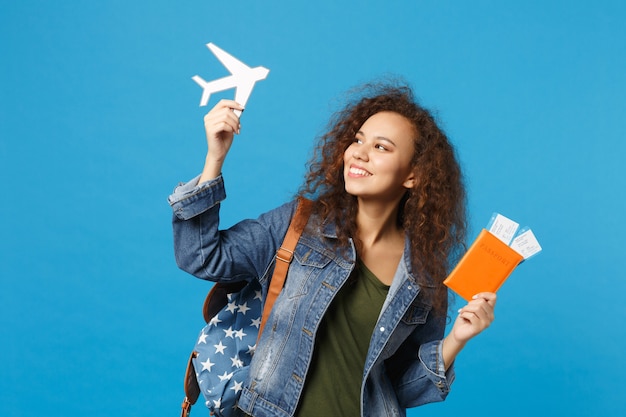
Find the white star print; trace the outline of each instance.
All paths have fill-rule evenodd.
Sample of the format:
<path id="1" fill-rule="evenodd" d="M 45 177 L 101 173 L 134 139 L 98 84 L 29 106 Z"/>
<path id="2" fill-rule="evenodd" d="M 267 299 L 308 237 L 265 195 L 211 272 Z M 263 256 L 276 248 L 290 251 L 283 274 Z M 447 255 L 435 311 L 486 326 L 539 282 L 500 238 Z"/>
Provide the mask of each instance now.
<path id="1" fill-rule="evenodd" d="M 223 328 L 223 330 L 225 333 L 225 337 L 229 337 L 234 339 L 233 335 L 234 333 L 234 332 L 231 325 L 229 328 L 225 330 Z"/>
<path id="2" fill-rule="evenodd" d="M 207 358 L 206 362 L 201 362 L 203 369 L 201 370 L 207 370 L 210 372 L 213 365 L 214 367 L 215 363 L 211 363 L 210 358 Z"/>
<path id="3" fill-rule="evenodd" d="M 234 314 L 237 308 L 236 301 L 234 301 L 229 303 L 228 303 L 226 308 L 224 309 L 228 311 L 229 311 Z"/>
<path id="4" fill-rule="evenodd" d="M 239 338 L 241 341 L 245 335 L 246 337 L 246 333 L 243 332 L 243 329 L 240 329 L 235 332 L 235 337 Z"/>
<path id="5" fill-rule="evenodd" d="M 216 348 L 215 354 L 219 353 L 223 355 L 225 350 L 226 346 L 222 344 L 222 342 L 220 339 L 219 344 L 213 346 Z"/>
<path id="6" fill-rule="evenodd" d="M 232 367 L 240 368 L 243 367 L 243 362 L 239 359 L 238 355 L 233 356 L 235 357 L 230 358 L 232 362 Z"/>
<path id="7" fill-rule="evenodd" d="M 247 302 L 246 302 L 241 305 L 238 306 L 239 312 L 245 315 L 248 310 L 250 310 L 251 309 L 247 306 Z"/>
<path id="8" fill-rule="evenodd" d="M 225 370 L 223 375 L 218 375 L 218 379 L 219 377 L 220 381 L 229 380 L 232 378 L 233 374 L 231 371 L 231 373 L 227 373 Z"/>
<path id="9" fill-rule="evenodd" d="M 197 366 L 195 370 L 203 394 L 210 399 L 207 403 L 208 408 L 219 414 L 225 410 L 229 411 L 232 401 L 225 402 L 224 392 L 234 391 L 230 396 L 238 395 L 243 391 L 243 380 L 239 382 L 235 380 L 234 374 L 249 364 L 257 348 L 256 342 L 258 330 L 261 324 L 261 312 L 263 305 L 263 294 L 258 285 L 254 288 L 249 288 L 241 293 L 227 294 L 228 300 L 222 310 L 211 318 L 206 326 L 197 336 L 196 350 L 199 355 L 194 361 Z M 241 322 L 237 321 L 239 317 L 241 312 Z"/>
<path id="10" fill-rule="evenodd" d="M 235 381 L 234 386 L 229 389 L 236 391 L 234 392 L 237 393 L 242 390 L 242 388 L 243 382 L 239 382 Z"/>
<path id="11" fill-rule="evenodd" d="M 217 314 L 210 320 L 209 325 L 217 326 L 218 323 L 222 322 L 222 320 L 220 320 Z"/>

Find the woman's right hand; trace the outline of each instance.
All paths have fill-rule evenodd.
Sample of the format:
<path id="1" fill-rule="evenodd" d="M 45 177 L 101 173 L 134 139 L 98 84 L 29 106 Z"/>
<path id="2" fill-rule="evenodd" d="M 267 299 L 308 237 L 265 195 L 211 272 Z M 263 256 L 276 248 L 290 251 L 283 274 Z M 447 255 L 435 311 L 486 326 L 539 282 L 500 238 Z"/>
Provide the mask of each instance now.
<path id="1" fill-rule="evenodd" d="M 220 100 L 204 117 L 204 124 L 208 148 L 204 169 L 198 184 L 220 176 L 224 161 L 234 139 L 234 134 L 240 133 L 240 120 L 233 110 L 238 110 L 243 111 L 243 106 L 232 100 Z"/>

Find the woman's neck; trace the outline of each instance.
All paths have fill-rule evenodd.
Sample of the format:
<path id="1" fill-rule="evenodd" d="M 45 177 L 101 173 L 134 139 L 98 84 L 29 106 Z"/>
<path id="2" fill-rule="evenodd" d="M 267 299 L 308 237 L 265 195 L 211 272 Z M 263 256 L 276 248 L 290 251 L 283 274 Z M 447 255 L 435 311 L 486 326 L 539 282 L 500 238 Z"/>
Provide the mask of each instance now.
<path id="1" fill-rule="evenodd" d="M 401 230 L 398 226 L 398 204 L 390 204 L 387 202 L 378 202 L 359 199 L 356 221 L 359 239 L 364 242 L 375 243 L 391 235 L 402 234 Z"/>
<path id="2" fill-rule="evenodd" d="M 403 254 L 405 238 L 404 233 L 397 221 L 398 213 L 398 205 L 383 204 L 377 205 L 359 203 L 359 208 L 357 214 L 357 251 L 359 257 L 372 273 L 384 284 L 391 285 L 394 276 L 399 262 Z"/>
<path id="3" fill-rule="evenodd" d="M 382 203 L 384 204 L 359 201 L 356 221 L 357 225 L 357 237 L 364 247 L 370 247 L 382 243 L 397 242 L 399 239 L 404 240 L 404 234 L 402 230 L 398 225 L 398 204 Z"/>

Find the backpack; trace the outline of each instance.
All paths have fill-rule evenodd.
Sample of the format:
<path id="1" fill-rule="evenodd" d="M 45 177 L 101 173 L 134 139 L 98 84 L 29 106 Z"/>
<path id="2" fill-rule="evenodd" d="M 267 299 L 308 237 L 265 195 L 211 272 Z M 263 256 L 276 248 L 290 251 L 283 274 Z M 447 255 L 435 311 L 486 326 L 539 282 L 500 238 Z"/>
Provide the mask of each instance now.
<path id="1" fill-rule="evenodd" d="M 312 207 L 312 201 L 300 197 L 296 212 L 291 221 L 284 240 L 275 257 L 275 266 L 266 298 L 263 303 L 261 285 L 257 279 L 230 283 L 215 283 L 207 295 L 203 307 L 203 313 L 206 325 L 200 332 L 197 341 L 188 361 L 184 382 L 185 397 L 182 404 L 181 417 L 188 417 L 191 407 L 202 393 L 212 416 L 229 417 L 237 414 L 236 404 L 248 374 L 251 359 L 275 300 L 282 290 L 295 247 L 309 218 Z"/>

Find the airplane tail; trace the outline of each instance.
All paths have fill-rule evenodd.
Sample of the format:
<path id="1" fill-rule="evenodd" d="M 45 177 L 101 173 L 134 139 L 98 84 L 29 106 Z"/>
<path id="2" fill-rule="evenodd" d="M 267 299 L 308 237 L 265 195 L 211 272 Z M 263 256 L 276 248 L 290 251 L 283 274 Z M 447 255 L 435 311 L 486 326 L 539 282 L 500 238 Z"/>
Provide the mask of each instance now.
<path id="1" fill-rule="evenodd" d="M 204 79 L 197 75 L 196 75 L 192 77 L 193 81 L 194 81 L 203 88 L 203 91 L 200 103 L 200 106 L 206 106 L 208 102 L 210 96 L 211 88 L 211 84 L 214 82 L 208 82 L 204 80 Z"/>

